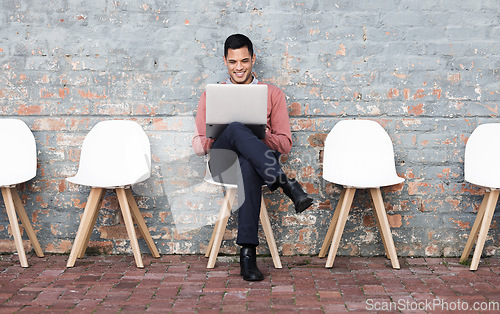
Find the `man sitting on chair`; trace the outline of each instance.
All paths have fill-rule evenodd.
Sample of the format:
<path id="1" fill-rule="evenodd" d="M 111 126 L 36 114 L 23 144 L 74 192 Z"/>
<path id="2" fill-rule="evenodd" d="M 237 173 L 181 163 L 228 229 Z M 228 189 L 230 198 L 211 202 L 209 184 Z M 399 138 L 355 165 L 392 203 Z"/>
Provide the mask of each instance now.
<path id="1" fill-rule="evenodd" d="M 260 139 L 244 124 L 236 122 L 230 124 L 215 141 L 206 137 L 206 92 L 202 94 L 199 101 L 196 119 L 196 132 L 192 142 L 193 150 L 199 155 L 205 155 L 210 151 L 209 168 L 214 178 L 221 178 L 224 183 L 237 184 L 239 208 L 237 244 L 241 246 L 240 255 L 241 274 L 246 281 L 258 281 L 264 278 L 256 264 L 256 247 L 259 243 L 258 238 L 258 226 L 261 203 L 262 184 L 266 184 L 271 191 L 281 187 L 283 192 L 293 201 L 296 213 L 300 213 L 312 205 L 313 200 L 295 179 L 288 179 L 279 164 L 279 155 L 289 153 L 292 145 L 290 123 L 284 94 L 278 87 L 268 84 L 267 128 L 265 138 Z M 240 34 L 235 34 L 228 37 L 224 46 L 224 63 L 228 70 L 229 77 L 225 84 L 265 84 L 257 80 L 252 74 L 252 68 L 255 62 L 255 56 L 252 43 L 248 37 Z M 227 169 L 241 169 L 236 173 L 228 173 Z M 237 160 L 240 167 L 231 167 Z"/>

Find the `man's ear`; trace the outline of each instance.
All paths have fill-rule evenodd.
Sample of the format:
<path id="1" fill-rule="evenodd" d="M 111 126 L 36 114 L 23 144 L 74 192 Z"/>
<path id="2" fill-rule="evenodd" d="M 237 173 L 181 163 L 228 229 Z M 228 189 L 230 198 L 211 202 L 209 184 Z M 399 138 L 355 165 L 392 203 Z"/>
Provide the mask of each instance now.
<path id="1" fill-rule="evenodd" d="M 225 54 L 223 57 L 223 61 L 226 66 L 227 66 L 227 62 Z"/>
<path id="2" fill-rule="evenodd" d="M 252 66 L 255 64 L 256 56 L 257 55 L 253 54 L 252 59 Z"/>

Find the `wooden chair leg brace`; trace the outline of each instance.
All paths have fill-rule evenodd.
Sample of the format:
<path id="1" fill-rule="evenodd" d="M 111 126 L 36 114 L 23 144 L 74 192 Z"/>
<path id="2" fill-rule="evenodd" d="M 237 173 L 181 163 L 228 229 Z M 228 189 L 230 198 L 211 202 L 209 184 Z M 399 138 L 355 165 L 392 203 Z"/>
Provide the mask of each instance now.
<path id="1" fill-rule="evenodd" d="M 214 268 L 223 237 L 231 211 L 236 196 L 237 188 L 228 188 L 212 234 L 205 256 L 210 258 L 206 268 Z M 272 257 L 275 268 L 282 268 L 282 266 L 276 244 L 271 225 L 263 197 L 261 199 L 260 219 Z"/>
<path id="2" fill-rule="evenodd" d="M 473 246 L 477 238 L 477 241 L 472 260 L 470 267 L 470 270 L 477 270 L 480 259 L 491 223 L 494 213 L 496 204 L 499 197 L 500 190 L 492 190 L 485 193 L 483 200 L 477 214 L 477 216 L 472 228 L 459 262 L 464 262 L 467 260 Z"/>
<path id="3" fill-rule="evenodd" d="M 44 255 L 28 217 L 25 211 L 24 207 L 15 187 L 2 187 L 1 189 L 6 208 L 6 210 L 13 235 L 16 248 L 18 252 L 20 262 L 22 267 L 29 267 L 23 245 L 20 229 L 16 212 L 20 219 L 23 227 L 28 235 L 35 252 L 38 257 L 44 257 Z"/>
<path id="4" fill-rule="evenodd" d="M 154 258 L 159 258 L 160 256 L 152 238 L 131 192 L 129 188 L 116 188 L 116 191 L 124 221 L 131 244 L 136 264 L 140 268 L 144 267 L 133 222 L 134 219 Z M 98 214 L 105 192 L 105 188 L 92 188 L 85 208 L 69 258 L 67 263 L 67 267 L 73 267 L 77 258 L 83 257 L 89 242 L 92 231 L 97 219 Z"/>
<path id="5" fill-rule="evenodd" d="M 338 249 L 340 240 L 345 226 L 355 193 L 356 188 L 344 188 L 341 194 L 328 230 L 318 257 L 325 257 L 328 247 L 330 247 L 327 260 L 325 267 L 329 268 L 333 267 L 334 260 Z M 393 268 L 399 269 L 400 267 L 387 216 L 383 202 L 382 196 L 379 188 L 370 188 L 369 191 L 374 207 L 376 221 L 379 228 L 386 253 L 390 259 Z"/>

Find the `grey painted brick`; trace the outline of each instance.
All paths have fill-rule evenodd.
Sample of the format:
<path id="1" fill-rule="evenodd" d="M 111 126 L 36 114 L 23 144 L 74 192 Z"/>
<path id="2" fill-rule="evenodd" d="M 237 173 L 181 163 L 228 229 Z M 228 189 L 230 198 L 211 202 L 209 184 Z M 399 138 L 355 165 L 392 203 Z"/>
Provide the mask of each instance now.
<path id="1" fill-rule="evenodd" d="M 324 1 L 298 2 L 278 0 L 254 1 L 106 1 L 100 2 L 65 0 L 42 2 L 24 0 L 10 1 L 2 0 L 0 14 L 0 116 L 22 118 L 33 131 L 37 140 L 39 169 L 36 178 L 22 186 L 21 193 L 30 217 L 38 217 L 34 226 L 44 249 L 61 252 L 67 249 L 64 242 L 73 240 L 89 189 L 66 183 L 64 178 L 76 172 L 81 142 L 90 128 L 100 121 L 111 119 L 134 119 L 145 129 L 151 141 L 153 168 L 151 178 L 132 188 L 161 253 L 200 253 L 208 241 L 213 225 L 222 195 L 222 190 L 203 183 L 205 164 L 203 158 L 194 155 L 191 145 L 197 102 L 206 84 L 224 81 L 227 75 L 222 60 L 224 38 L 234 32 L 246 33 L 254 40 L 257 56 L 255 70 L 260 80 L 275 84 L 284 90 L 290 111 L 294 146 L 282 166 L 310 189 L 318 203 L 332 202 L 295 217 L 287 199 L 281 192 L 265 193 L 279 248 L 290 254 L 317 254 L 342 189 L 322 180 L 322 144 L 317 136 L 326 135 L 337 122 L 346 119 L 370 119 L 381 123 L 393 141 L 398 173 L 407 179 L 400 189 L 382 189 L 389 214 L 402 214 L 402 227 L 392 229 L 396 246 L 400 256 L 456 256 L 460 254 L 484 191 L 463 181 L 463 157 L 466 141 L 476 126 L 483 123 L 499 122 L 497 103 L 500 98 L 497 1 L 354 1 L 335 3 Z M 384 254 L 376 226 L 363 226 L 363 220 L 373 214 L 366 192 L 358 192 L 338 254 L 368 256 Z M 113 226 L 118 224 L 116 196 L 108 192 L 97 226 Z M 235 253 L 236 214 L 230 217 L 228 237 L 223 243 L 222 252 Z M 113 253 L 130 253 L 130 247 L 113 238 Z M 7 222 L 2 221 L 1 241 L 9 241 Z M 91 241 L 106 241 L 95 228 Z M 300 233 L 307 238 L 304 248 L 297 248 Z M 268 253 L 267 246 L 262 244 L 258 252 Z M 492 238 L 499 233 L 498 228 L 491 228 Z"/>

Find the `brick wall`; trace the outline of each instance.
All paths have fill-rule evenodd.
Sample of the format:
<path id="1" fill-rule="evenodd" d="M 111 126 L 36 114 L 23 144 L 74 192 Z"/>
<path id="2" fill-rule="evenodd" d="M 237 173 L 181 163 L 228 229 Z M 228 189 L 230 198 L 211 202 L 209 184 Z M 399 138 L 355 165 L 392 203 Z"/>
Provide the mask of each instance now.
<path id="1" fill-rule="evenodd" d="M 291 203 L 279 192 L 265 194 L 280 251 L 284 254 L 315 254 L 319 251 L 341 189 L 321 179 L 323 141 L 329 130 L 340 120 L 354 118 L 372 119 L 382 124 L 393 140 L 398 173 L 406 179 L 405 184 L 383 190 L 398 254 L 402 256 L 458 256 L 463 248 L 484 191 L 463 181 L 463 159 L 465 144 L 472 131 L 481 123 L 499 122 L 498 103 L 500 96 L 498 43 L 500 35 L 498 2 L 494 0 L 350 1 L 199 1 L 87 1 L 83 0 L 13 1 L 3 0 L 0 13 L 0 116 L 21 118 L 32 129 L 37 141 L 39 168 L 37 177 L 18 188 L 44 250 L 48 252 L 69 252 L 90 188 L 70 184 L 64 179 L 77 171 L 81 144 L 88 130 L 99 121 L 111 119 L 132 119 L 140 123 L 150 137 L 153 159 L 152 178 L 134 187 L 134 193 L 159 250 L 164 254 L 202 253 L 210 236 L 222 196 L 221 189 L 203 183 L 205 161 L 192 153 L 191 145 L 197 101 L 206 84 L 222 81 L 226 76 L 222 59 L 224 38 L 235 32 L 246 33 L 254 42 L 257 55 L 256 71 L 260 80 L 278 85 L 286 92 L 292 124 L 294 146 L 291 153 L 282 159 L 285 169 L 303 183 L 317 200 L 314 209 L 295 216 Z M 383 254 L 383 248 L 366 192 L 358 191 L 338 254 L 367 256 Z M 91 247 L 106 253 L 131 252 L 114 193 L 108 192 L 91 239 Z M 6 215 L 3 210 L 0 214 L 0 250 L 14 251 Z M 232 215 L 222 251 L 235 254 L 236 222 Z M 486 254 L 498 255 L 498 229 L 495 217 L 485 249 Z M 260 252 L 267 253 L 267 245 L 261 245 Z"/>

